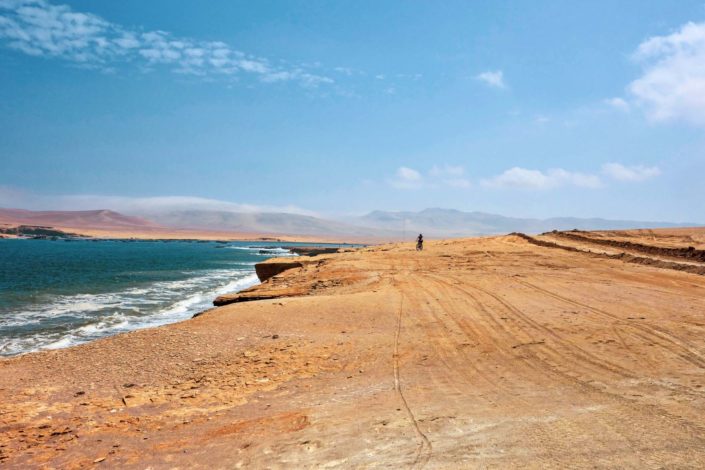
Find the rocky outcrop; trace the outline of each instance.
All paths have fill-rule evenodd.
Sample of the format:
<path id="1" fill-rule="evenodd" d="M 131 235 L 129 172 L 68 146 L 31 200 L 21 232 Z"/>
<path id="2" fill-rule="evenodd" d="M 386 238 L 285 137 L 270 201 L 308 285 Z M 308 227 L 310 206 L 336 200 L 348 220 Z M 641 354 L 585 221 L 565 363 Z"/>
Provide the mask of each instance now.
<path id="1" fill-rule="evenodd" d="M 213 303 L 215 307 L 236 303 L 263 300 L 269 300 L 284 297 L 294 297 L 308 294 L 309 290 L 302 286 L 267 289 L 263 289 L 256 285 L 255 287 L 236 293 L 222 295 L 216 298 Z"/>
<path id="2" fill-rule="evenodd" d="M 313 263 L 319 265 L 325 261 L 317 260 L 305 256 L 297 259 L 287 258 L 272 258 L 255 265 L 255 271 L 262 284 L 257 285 L 239 292 L 226 294 L 217 297 L 213 302 L 215 307 L 236 303 L 261 300 L 268 300 L 283 297 L 290 297 L 306 295 L 315 287 L 305 284 L 290 283 L 287 279 L 273 278 L 279 274 L 292 269 L 300 268 Z"/>
<path id="3" fill-rule="evenodd" d="M 260 281 L 263 282 L 278 274 L 290 269 L 299 268 L 303 268 L 303 263 L 299 261 L 292 261 L 288 259 L 274 258 L 273 259 L 267 260 L 261 263 L 257 263 L 255 266 L 256 273 Z"/>
<path id="4" fill-rule="evenodd" d="M 41 226 L 18 225 L 20 226 L 8 227 L 0 227 L 0 233 L 3 234 L 12 235 L 21 237 L 42 238 L 49 238 L 53 237 L 60 238 L 69 238 L 78 236 L 77 234 L 69 233 L 49 227 Z"/>
<path id="5" fill-rule="evenodd" d="M 306 247 L 299 246 L 295 247 L 282 247 L 300 256 L 316 256 L 322 254 L 333 254 L 339 252 L 339 248 L 333 247 Z"/>

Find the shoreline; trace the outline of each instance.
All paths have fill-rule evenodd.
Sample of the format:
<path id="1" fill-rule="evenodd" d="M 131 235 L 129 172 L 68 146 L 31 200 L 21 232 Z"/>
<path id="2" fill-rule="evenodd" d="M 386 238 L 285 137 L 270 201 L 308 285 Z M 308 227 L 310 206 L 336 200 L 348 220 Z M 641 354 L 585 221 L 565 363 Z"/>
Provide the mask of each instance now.
<path id="1" fill-rule="evenodd" d="M 159 312 L 145 316 L 129 328 L 121 327 L 114 331 L 110 330 L 92 338 L 76 338 L 77 330 L 70 330 L 61 338 L 50 343 L 27 350 L 8 354 L 0 354 L 0 358 L 7 357 L 15 357 L 30 353 L 68 348 L 124 333 L 176 323 L 197 317 L 216 306 L 220 306 L 219 299 L 236 298 L 243 292 L 257 286 L 272 275 L 263 276 L 258 267 L 260 265 L 267 265 L 267 261 L 284 256 L 289 262 L 302 256 L 315 256 L 333 253 L 343 249 L 350 249 L 350 246 L 338 244 L 314 244 L 306 243 L 301 245 L 289 246 L 260 246 L 263 251 L 273 248 L 288 250 L 288 255 L 273 253 L 257 262 L 252 264 L 251 270 L 245 275 L 238 277 L 234 275 L 241 272 L 241 268 L 233 271 L 234 278 L 227 284 L 206 293 L 194 293 L 177 301 L 171 305 L 169 309 L 184 308 L 184 312 L 167 317 L 161 318 L 165 313 Z M 119 241 L 104 239 L 90 239 L 85 241 Z M 205 296 L 204 301 L 193 300 Z M 149 242 L 160 240 L 139 240 Z M 186 242 L 189 240 L 174 240 L 180 242 Z M 194 303 L 199 306 L 196 309 Z M 255 243 L 264 243 L 260 241 Z"/>
<path id="2" fill-rule="evenodd" d="M 543 467 L 637 466 L 647 460 L 659 466 L 703 466 L 702 437 L 690 430 L 705 426 L 701 351 L 705 351 L 700 316 L 705 280 L 704 276 L 533 244 L 517 235 L 427 242 L 425 251 L 415 252 L 411 243 L 383 245 L 296 259 L 300 262 L 242 293 L 255 298 L 211 309 L 191 320 L 114 336 L 69 348 L 0 359 L 0 463 L 14 469 L 30 466 L 163 468 L 175 465 L 202 467 L 316 467 L 408 466 L 423 461 L 434 467 L 481 466 L 531 466 L 540 461 Z M 291 259 L 273 259 L 263 264 L 290 263 Z"/>
<path id="3" fill-rule="evenodd" d="M 215 297 L 249 288 L 259 283 L 254 265 L 268 258 L 289 254 L 278 246 L 266 248 L 267 243 L 240 243 L 195 245 L 179 241 L 177 246 L 170 247 L 149 241 L 149 245 L 132 247 L 111 241 L 93 243 L 89 240 L 78 240 L 73 242 L 34 240 L 0 240 L 3 251 L 2 266 L 28 262 L 28 266 L 51 263 L 41 274 L 26 270 L 3 282 L 3 286 L 9 286 L 15 293 L 8 292 L 7 301 L 0 310 L 0 357 L 11 357 L 38 351 L 60 349 L 131 331 L 173 323 L 191 318 L 195 314 L 212 307 Z M 46 283 L 46 288 L 36 289 L 40 282 Z M 79 264 L 85 261 L 90 266 L 84 269 Z M 155 264 L 156 258 L 166 260 L 161 264 Z M 67 262 L 66 270 L 56 266 Z M 202 257 L 203 261 L 194 261 L 194 256 Z M 218 251 L 212 248 L 233 248 Z"/>
<path id="4" fill-rule="evenodd" d="M 194 229 L 181 229 L 165 227 L 144 228 L 114 227 L 105 228 L 95 227 L 84 227 L 57 225 L 47 226 L 35 226 L 17 223 L 0 223 L 0 227 L 4 230 L 13 230 L 23 227 L 30 230 L 37 230 L 48 233 L 47 238 L 57 235 L 50 232 L 59 232 L 60 236 L 67 238 L 81 237 L 93 239 L 128 240 L 174 240 L 217 241 L 265 242 L 300 243 L 343 244 L 373 244 L 393 241 L 392 239 L 381 237 L 329 236 L 321 236 L 275 233 L 259 232 L 246 232 Z M 17 234 L 7 233 L 0 233 L 0 238 L 18 238 Z"/>

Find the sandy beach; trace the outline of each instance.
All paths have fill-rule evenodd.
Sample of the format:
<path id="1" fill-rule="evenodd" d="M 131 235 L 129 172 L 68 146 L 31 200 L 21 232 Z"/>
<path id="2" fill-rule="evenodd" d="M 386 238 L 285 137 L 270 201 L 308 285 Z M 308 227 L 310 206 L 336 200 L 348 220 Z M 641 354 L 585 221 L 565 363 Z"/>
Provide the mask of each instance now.
<path id="1" fill-rule="evenodd" d="M 0 462 L 4 468 L 368 468 L 372 467 L 457 468 L 702 468 L 705 464 L 705 318 L 705 276 L 637 263 L 600 256 L 613 248 L 552 236 L 522 238 L 511 236 L 428 242 L 424 252 L 415 252 L 410 244 L 391 244 L 296 260 L 301 264 L 264 282 L 235 303 L 213 309 L 189 321 L 120 335 L 75 347 L 0 360 Z M 537 245 L 536 240 L 573 246 L 576 250 Z M 667 246 L 684 246 L 688 240 L 669 238 Z M 619 235 L 647 244 L 642 234 Z M 693 263 L 670 256 L 673 264 Z M 260 300 L 244 302 L 254 292 Z"/>

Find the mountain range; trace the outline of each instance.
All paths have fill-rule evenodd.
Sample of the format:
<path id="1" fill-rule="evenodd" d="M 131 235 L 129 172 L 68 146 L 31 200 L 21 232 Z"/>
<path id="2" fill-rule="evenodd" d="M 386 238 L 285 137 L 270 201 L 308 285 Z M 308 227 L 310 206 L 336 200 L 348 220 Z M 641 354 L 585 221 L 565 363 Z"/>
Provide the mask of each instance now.
<path id="1" fill-rule="evenodd" d="M 597 218 L 577 218 L 569 217 L 542 219 L 509 217 L 481 212 L 466 212 L 450 209 L 433 208 L 415 212 L 374 211 L 362 216 L 336 220 L 290 213 L 256 212 L 238 212 L 203 210 L 189 210 L 153 212 L 138 217 L 107 210 L 79 211 L 31 211 L 19 209 L 0 209 L 0 224 L 33 225 L 93 229 L 184 229 L 247 233 L 301 235 L 309 236 L 375 238 L 396 239 L 413 237 L 417 232 L 432 238 L 501 234 L 516 231 L 531 233 L 569 229 L 594 230 L 672 227 L 696 225 L 648 221 L 612 220 Z"/>
<path id="2" fill-rule="evenodd" d="M 131 228 L 156 228 L 157 224 L 143 218 L 125 215 L 114 211 L 108 210 L 64 211 L 33 211 L 21 209 L 6 209 L 0 208 L 0 224 L 11 225 L 25 225 L 55 227 L 90 228 L 122 229 Z"/>
<path id="3" fill-rule="evenodd" d="M 543 219 L 506 217 L 501 215 L 481 212 L 466 212 L 450 209 L 433 208 L 415 212 L 397 212 L 375 211 L 356 219 L 357 224 L 374 228 L 411 232 L 419 232 L 431 237 L 454 237 L 499 234 L 511 232 L 539 233 L 554 230 L 598 230 L 692 226 L 696 224 L 679 224 L 664 222 L 621 220 L 611 220 L 599 218 L 586 218 L 564 217 Z"/>

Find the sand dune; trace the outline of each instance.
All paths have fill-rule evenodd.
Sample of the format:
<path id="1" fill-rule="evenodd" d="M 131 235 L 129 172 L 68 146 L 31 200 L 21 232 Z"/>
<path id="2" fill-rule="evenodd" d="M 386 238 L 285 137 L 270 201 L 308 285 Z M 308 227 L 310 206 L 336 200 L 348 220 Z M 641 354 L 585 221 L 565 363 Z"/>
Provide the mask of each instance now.
<path id="1" fill-rule="evenodd" d="M 170 468 L 176 466 L 202 468 L 424 467 L 429 468 L 702 468 L 705 464 L 705 319 L 705 277 L 672 269 L 629 263 L 585 251 L 539 246 L 517 236 L 430 242 L 419 254 L 408 244 L 387 245 L 301 260 L 303 266 L 280 273 L 255 289 L 261 294 L 276 293 L 271 299 L 222 306 L 184 323 L 130 333 L 69 349 L 33 354 L 0 361 L 0 462 L 9 469 L 36 466 L 76 468 L 100 463 L 109 467 Z M 631 232 L 630 238 L 646 245 L 650 239 Z"/>

